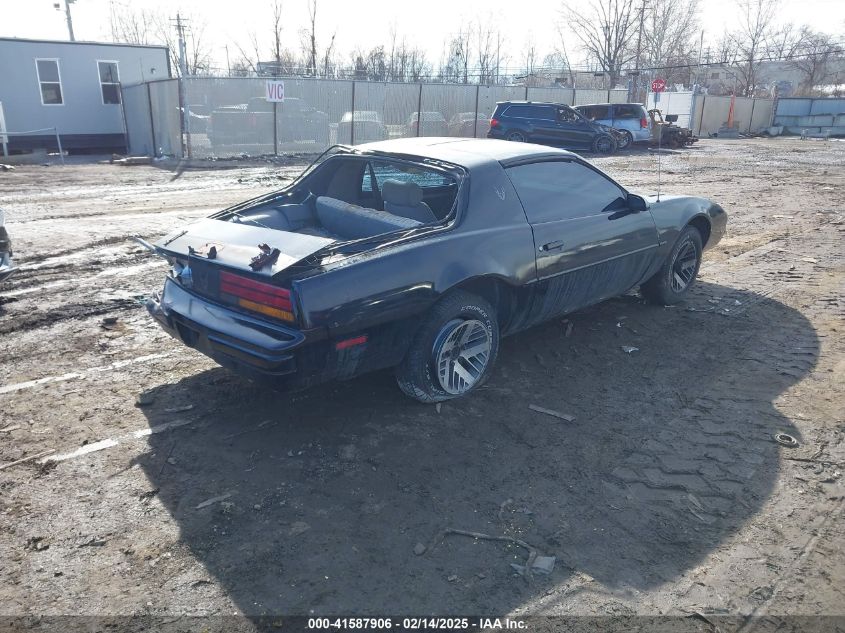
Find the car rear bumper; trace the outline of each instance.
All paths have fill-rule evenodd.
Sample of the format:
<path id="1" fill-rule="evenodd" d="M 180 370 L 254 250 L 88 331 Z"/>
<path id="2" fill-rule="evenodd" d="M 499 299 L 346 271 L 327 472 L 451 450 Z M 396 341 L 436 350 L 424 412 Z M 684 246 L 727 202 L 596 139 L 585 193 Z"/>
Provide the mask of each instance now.
<path id="1" fill-rule="evenodd" d="M 294 351 L 304 343 L 305 335 L 298 330 L 247 316 L 204 299 L 187 290 L 168 277 L 161 295 L 150 298 L 145 307 L 165 331 L 185 344 L 207 355 L 223 366 L 251 376 L 288 376 L 298 371 Z"/>

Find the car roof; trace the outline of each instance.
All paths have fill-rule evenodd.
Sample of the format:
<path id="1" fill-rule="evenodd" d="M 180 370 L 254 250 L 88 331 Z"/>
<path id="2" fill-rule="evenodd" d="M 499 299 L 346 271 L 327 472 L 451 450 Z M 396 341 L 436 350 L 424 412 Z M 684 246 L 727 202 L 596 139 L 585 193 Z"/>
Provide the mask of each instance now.
<path id="1" fill-rule="evenodd" d="M 602 103 L 586 104 L 581 104 L 577 106 L 572 106 L 576 108 L 597 106 L 599 105 L 603 106 L 607 105 L 626 106 L 636 106 L 643 107 L 643 104 L 639 103 L 613 103 L 606 102 Z"/>
<path id="2" fill-rule="evenodd" d="M 507 163 L 536 158 L 563 157 L 578 158 L 572 152 L 547 146 L 493 139 L 480 139 L 445 137 L 413 137 L 362 144 L 355 147 L 356 151 L 408 156 L 416 156 L 453 163 L 470 169 L 493 162 Z"/>
<path id="3" fill-rule="evenodd" d="M 495 105 L 530 105 L 549 106 L 553 106 L 557 107 L 561 106 L 574 107 L 562 102 L 538 101 L 514 100 L 510 100 L 508 101 L 500 101 Z"/>

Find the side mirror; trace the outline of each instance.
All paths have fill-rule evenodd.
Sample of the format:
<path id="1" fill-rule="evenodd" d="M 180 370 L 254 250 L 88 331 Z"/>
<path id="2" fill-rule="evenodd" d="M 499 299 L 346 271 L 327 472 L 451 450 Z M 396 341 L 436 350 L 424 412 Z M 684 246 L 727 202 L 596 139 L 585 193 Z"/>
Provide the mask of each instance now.
<path id="1" fill-rule="evenodd" d="M 627 196 L 627 205 L 629 209 L 633 212 L 637 212 L 646 211 L 648 207 L 647 203 L 644 198 L 638 195 L 629 193 Z"/>

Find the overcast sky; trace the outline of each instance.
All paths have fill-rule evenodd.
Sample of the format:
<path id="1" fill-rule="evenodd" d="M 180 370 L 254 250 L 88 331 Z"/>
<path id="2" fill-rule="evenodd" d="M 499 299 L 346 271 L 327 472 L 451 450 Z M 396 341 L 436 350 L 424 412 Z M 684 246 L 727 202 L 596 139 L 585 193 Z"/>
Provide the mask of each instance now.
<path id="1" fill-rule="evenodd" d="M 561 0 L 528 0 L 523 2 L 488 0 L 427 0 L 410 2 L 398 0 L 318 0 L 318 45 L 322 47 L 336 31 L 336 48 L 345 60 L 356 46 L 366 50 L 375 45 L 387 42 L 391 26 L 412 45 L 423 48 L 436 66 L 444 49 L 444 41 L 471 21 L 481 20 L 499 27 L 506 39 L 504 45 L 510 57 L 507 66 L 519 66 L 528 42 L 533 40 L 541 57 L 555 48 L 557 40 L 555 24 L 560 23 Z M 239 57 L 232 42 L 239 42 L 248 51 L 248 34 L 254 30 L 269 48 L 270 0 L 76 0 L 72 7 L 74 29 L 77 40 L 109 40 L 109 6 L 129 6 L 150 8 L 175 16 L 177 9 L 206 21 L 205 37 L 210 45 L 215 67 L 226 68 L 225 46 L 228 42 L 231 61 Z M 1 0 L 0 36 L 51 39 L 68 39 L 62 0 Z M 781 21 L 809 25 L 845 40 L 845 0 L 783 0 L 778 14 Z M 700 0 L 700 20 L 706 47 L 715 43 L 737 18 L 736 0 Z M 284 35 L 290 48 L 299 49 L 299 32 L 307 22 L 307 0 L 284 0 L 283 7 L 287 17 Z M 584 61 L 570 33 L 567 45 L 573 65 Z M 660 0 L 648 0 L 649 7 L 660 7 Z M 61 2 L 61 12 L 52 5 Z"/>

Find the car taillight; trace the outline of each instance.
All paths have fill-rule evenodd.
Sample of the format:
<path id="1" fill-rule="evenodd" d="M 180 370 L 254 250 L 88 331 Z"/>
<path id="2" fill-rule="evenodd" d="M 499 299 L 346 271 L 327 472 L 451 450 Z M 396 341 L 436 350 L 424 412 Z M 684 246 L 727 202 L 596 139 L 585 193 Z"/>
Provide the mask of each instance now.
<path id="1" fill-rule="evenodd" d="M 291 322 L 295 320 L 293 313 L 290 291 L 286 289 L 260 282 L 238 275 L 222 271 L 220 275 L 220 292 L 222 297 L 248 310 Z"/>
<path id="2" fill-rule="evenodd" d="M 490 127 L 493 128 L 497 127 L 499 126 L 499 122 L 497 119 L 493 118 L 491 118 L 490 123 Z"/>
<path id="3" fill-rule="evenodd" d="M 648 119 L 644 117 L 640 119 L 640 124 L 642 129 L 644 129 L 648 127 Z"/>

